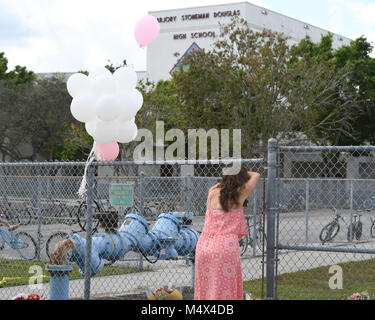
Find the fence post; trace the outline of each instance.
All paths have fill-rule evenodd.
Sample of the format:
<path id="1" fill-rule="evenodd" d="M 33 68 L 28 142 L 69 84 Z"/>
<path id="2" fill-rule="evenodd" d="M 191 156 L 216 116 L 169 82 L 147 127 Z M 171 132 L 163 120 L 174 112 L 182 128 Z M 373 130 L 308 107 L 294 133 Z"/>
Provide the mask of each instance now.
<path id="1" fill-rule="evenodd" d="M 38 225 L 37 230 L 37 260 L 41 260 L 40 254 L 41 252 L 41 213 L 42 215 L 41 204 L 42 191 L 41 180 L 41 176 L 38 176 L 37 179 L 37 221 Z"/>
<path id="2" fill-rule="evenodd" d="M 144 217 L 144 172 L 142 171 L 139 178 L 140 179 L 139 186 L 139 190 L 140 196 L 139 194 L 140 204 L 140 208 L 139 208 L 141 217 Z M 141 253 L 139 251 L 138 258 L 138 268 L 139 270 L 143 270 L 143 257 Z"/>
<path id="3" fill-rule="evenodd" d="M 140 204 L 140 215 L 143 216 L 144 216 L 144 172 L 141 172 L 140 175 L 139 191 L 140 195 L 139 194 Z"/>
<path id="4" fill-rule="evenodd" d="M 258 188 L 256 188 L 253 193 L 253 223 L 252 238 L 253 244 L 252 242 L 253 248 L 252 246 L 253 251 L 253 255 L 255 258 L 256 254 L 257 238 L 257 236 L 258 236 L 256 228 L 257 228 L 257 196 L 258 198 L 257 192 Z"/>
<path id="5" fill-rule="evenodd" d="M 353 231 L 352 227 L 353 221 L 353 180 L 350 180 L 350 218 L 349 235 L 349 242 L 352 242 L 353 240 L 353 235 L 352 231 Z"/>
<path id="6" fill-rule="evenodd" d="M 277 142 L 275 138 L 268 139 L 268 161 L 267 166 L 268 170 L 267 189 L 267 241 L 266 264 L 266 299 L 275 299 L 275 222 L 276 200 L 276 165 L 277 167 L 276 158 Z"/>
<path id="7" fill-rule="evenodd" d="M 187 212 L 190 212 L 191 210 L 191 176 L 189 173 L 186 177 L 187 196 Z"/>
<path id="8" fill-rule="evenodd" d="M 308 245 L 308 229 L 309 211 L 309 202 L 310 202 L 309 198 L 309 194 L 310 184 L 308 178 L 306 181 L 306 188 L 305 193 L 306 191 L 305 204 L 305 244 Z"/>
<path id="9" fill-rule="evenodd" d="M 91 270 L 91 260 L 92 238 L 92 223 L 93 209 L 93 193 L 94 173 L 94 169 L 90 164 L 87 169 L 87 209 L 86 216 L 87 214 L 86 221 L 86 247 L 85 260 L 84 283 L 84 299 L 89 301 L 90 297 L 90 292 Z"/>

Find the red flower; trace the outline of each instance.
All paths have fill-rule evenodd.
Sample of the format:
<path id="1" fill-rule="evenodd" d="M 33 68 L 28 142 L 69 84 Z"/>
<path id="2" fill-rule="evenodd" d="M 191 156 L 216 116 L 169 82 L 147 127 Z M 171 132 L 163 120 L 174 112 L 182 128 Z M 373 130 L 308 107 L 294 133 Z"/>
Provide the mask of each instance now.
<path id="1" fill-rule="evenodd" d="M 30 294 L 27 298 L 27 300 L 40 300 L 40 296 L 37 294 Z"/>

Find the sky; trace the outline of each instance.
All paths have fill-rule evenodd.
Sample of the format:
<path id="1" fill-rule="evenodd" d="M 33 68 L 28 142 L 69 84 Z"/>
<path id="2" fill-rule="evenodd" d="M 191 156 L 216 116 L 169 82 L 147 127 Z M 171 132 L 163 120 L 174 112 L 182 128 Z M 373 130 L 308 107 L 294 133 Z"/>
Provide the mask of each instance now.
<path id="1" fill-rule="evenodd" d="M 16 65 L 26 66 L 30 70 L 38 73 L 49 72 L 75 72 L 79 70 L 86 70 L 107 64 L 108 60 L 115 65 L 120 65 L 124 59 L 138 71 L 146 70 L 146 48 L 139 48 L 133 34 L 134 27 L 138 19 L 152 11 L 174 9 L 241 2 L 244 1 L 218 0 L 138 0 L 134 1 L 120 0 L 0 0 L 0 52 L 4 52 L 8 60 L 8 66 L 10 70 Z M 344 36 L 353 39 L 363 35 L 375 46 L 375 0 L 253 0 L 249 2 Z"/>

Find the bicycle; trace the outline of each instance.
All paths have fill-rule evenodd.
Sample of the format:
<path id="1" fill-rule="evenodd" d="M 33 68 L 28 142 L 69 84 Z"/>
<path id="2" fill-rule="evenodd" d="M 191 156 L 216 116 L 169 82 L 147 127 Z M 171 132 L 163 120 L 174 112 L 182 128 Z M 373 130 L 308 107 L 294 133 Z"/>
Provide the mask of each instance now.
<path id="1" fill-rule="evenodd" d="M 73 215 L 71 210 L 69 210 L 67 205 L 58 200 L 54 200 L 52 206 L 52 210 L 51 208 L 47 209 L 48 208 L 41 208 L 41 216 L 45 221 L 47 223 L 52 223 L 54 219 L 63 223 L 70 225 L 74 223 L 73 219 Z M 30 224 L 32 220 L 37 220 L 38 216 L 39 208 L 31 205 L 26 205 L 26 207 L 20 214 L 20 225 L 26 225 Z M 49 216 L 49 212 L 53 212 L 53 215 Z"/>
<path id="2" fill-rule="evenodd" d="M 0 243 L 0 250 L 3 250 L 6 244 L 13 249 L 17 250 L 21 257 L 27 260 L 32 260 L 36 258 L 37 252 L 37 248 L 35 240 L 33 239 L 31 235 L 25 232 L 14 232 L 18 227 L 18 225 L 14 225 L 12 226 L 8 226 L 8 231 L 0 229 L 0 234 L 1 238 Z M 0 225 L 4 225 L 3 220 Z"/>
<path id="3" fill-rule="evenodd" d="M 374 209 L 375 207 L 375 195 L 371 196 L 370 198 L 365 200 L 363 204 L 363 206 L 364 210 L 369 211 Z"/>
<path id="4" fill-rule="evenodd" d="M 4 203 L 0 203 L 0 216 L 2 217 L 13 224 L 20 224 L 20 219 L 18 215 L 14 211 L 10 210 L 11 204 L 11 203 L 7 201 L 4 205 Z"/>
<path id="5" fill-rule="evenodd" d="M 109 200 L 108 201 L 107 199 L 105 204 L 102 200 L 93 200 L 93 204 L 92 206 L 93 210 L 92 219 L 92 231 L 97 230 L 99 225 L 99 220 L 95 217 L 97 216 L 96 214 L 100 212 L 117 211 L 112 205 L 111 207 Z M 86 231 L 85 227 L 86 225 L 86 214 L 87 206 L 86 201 L 84 201 L 79 205 L 78 210 L 76 213 L 77 221 L 78 225 L 80 226 L 82 231 Z"/>
<path id="6" fill-rule="evenodd" d="M 336 237 L 340 229 L 340 225 L 339 222 L 340 218 L 345 224 L 345 222 L 341 214 L 338 214 L 336 208 L 331 209 L 335 211 L 335 217 L 330 223 L 323 227 L 323 228 L 320 233 L 319 238 L 322 243 L 323 244 L 332 240 Z"/>
<path id="7" fill-rule="evenodd" d="M 247 215 L 245 216 L 247 229 L 248 234 L 245 236 L 239 239 L 240 252 L 241 256 L 246 252 L 249 245 L 252 249 L 254 246 L 254 244 L 257 245 L 260 250 L 262 247 L 263 241 L 264 239 L 264 243 L 266 243 L 267 239 L 266 235 L 263 230 L 263 226 L 261 221 L 260 220 L 256 222 L 255 227 L 255 240 L 253 235 L 254 229 L 254 224 L 251 224 L 253 217 L 252 215 Z"/>
<path id="8" fill-rule="evenodd" d="M 351 242 L 353 239 L 354 236 L 356 240 L 360 240 L 360 239 L 362 235 L 362 223 L 360 220 L 361 214 L 358 213 L 354 215 L 354 222 L 348 227 L 347 238 L 348 242 Z M 357 222 L 357 218 L 358 216 L 358 220 Z"/>
<path id="9" fill-rule="evenodd" d="M 375 218 L 374 220 L 371 216 L 370 218 L 371 222 L 370 230 L 370 234 L 372 238 L 375 238 Z M 371 210 L 372 209 L 368 209 L 364 211 L 370 212 Z"/>

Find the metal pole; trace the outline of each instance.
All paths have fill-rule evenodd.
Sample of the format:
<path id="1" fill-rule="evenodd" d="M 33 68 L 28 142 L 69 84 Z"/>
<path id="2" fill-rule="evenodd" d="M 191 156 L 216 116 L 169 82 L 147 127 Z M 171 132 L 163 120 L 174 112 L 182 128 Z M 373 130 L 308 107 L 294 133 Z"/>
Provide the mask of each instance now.
<path id="1" fill-rule="evenodd" d="M 140 202 L 140 215 L 143 216 L 144 216 L 144 172 L 142 171 L 139 178 L 140 180 L 139 184 L 139 188 L 140 196 L 139 194 Z M 143 257 L 141 253 L 139 253 L 138 256 L 138 269 L 143 270 Z"/>
<path id="2" fill-rule="evenodd" d="M 84 283 L 84 299 L 89 301 L 90 297 L 90 292 L 91 270 L 91 260 L 92 238 L 92 230 L 93 200 L 93 195 L 94 173 L 94 168 L 89 165 L 87 169 L 87 195 L 86 228 L 86 247 L 85 260 Z"/>
<path id="3" fill-rule="evenodd" d="M 41 260 L 40 254 L 41 252 L 41 212 L 42 214 L 41 207 L 42 188 L 41 183 L 41 178 L 39 175 L 37 178 L 37 215 L 38 219 L 37 238 L 37 259 L 40 260 Z"/>
<path id="4" fill-rule="evenodd" d="M 144 216 L 144 172 L 141 172 L 140 175 L 140 181 L 139 188 L 140 196 L 139 194 L 140 200 L 140 212 L 141 216 Z"/>
<path id="5" fill-rule="evenodd" d="M 191 175 L 188 174 L 186 178 L 187 180 L 186 179 L 187 185 L 187 212 L 190 212 L 191 208 Z"/>
<path id="6" fill-rule="evenodd" d="M 305 244 L 308 245 L 308 229 L 309 211 L 309 188 L 310 184 L 308 178 L 306 181 L 306 195 L 305 212 Z"/>
<path id="7" fill-rule="evenodd" d="M 277 143 L 276 139 L 272 138 L 268 142 L 268 162 L 267 166 L 268 170 L 267 191 L 267 242 L 266 265 L 266 299 L 275 299 L 275 231 L 275 222 L 276 200 L 276 157 Z"/>
<path id="8" fill-rule="evenodd" d="M 352 242 L 353 238 L 352 229 L 353 211 L 353 180 L 351 180 L 350 183 L 350 221 L 349 242 Z"/>
<path id="9" fill-rule="evenodd" d="M 253 231 L 252 229 L 253 235 L 253 256 L 257 255 L 256 254 L 256 249 L 257 241 L 256 243 L 257 236 L 256 232 L 257 214 L 257 191 L 258 189 L 256 188 L 253 193 L 253 211 L 254 209 L 253 218 Z"/>

